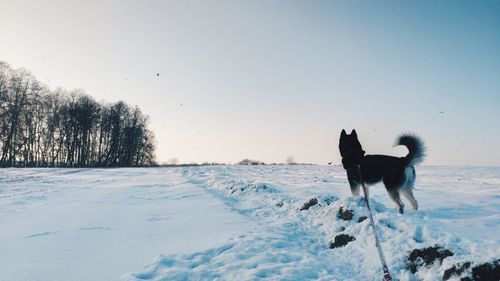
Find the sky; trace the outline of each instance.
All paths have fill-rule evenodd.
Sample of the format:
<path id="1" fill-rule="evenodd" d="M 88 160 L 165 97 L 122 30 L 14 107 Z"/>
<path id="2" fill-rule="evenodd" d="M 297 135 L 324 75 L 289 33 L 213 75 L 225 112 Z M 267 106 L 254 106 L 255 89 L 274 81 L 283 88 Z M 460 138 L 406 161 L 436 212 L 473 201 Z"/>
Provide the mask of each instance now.
<path id="1" fill-rule="evenodd" d="M 500 165 L 500 1 L 245 1 L 220 1 L 93 0 L 85 1 L 59 0 L 0 0 L 0 59 L 15 68 L 26 68 L 51 88 L 82 89 L 99 100 L 110 102 L 123 101 L 140 107 L 150 118 L 150 126 L 156 135 L 157 160 L 164 163 L 175 157 L 180 163 L 203 162 L 234 163 L 246 158 L 269 162 L 284 162 L 290 154 L 298 162 L 321 164 L 339 164 L 338 139 L 342 129 L 356 129 L 366 154 L 406 155 L 407 149 L 393 146 L 397 136 L 403 132 L 413 132 L 423 139 L 427 148 L 427 157 L 423 165 Z"/>

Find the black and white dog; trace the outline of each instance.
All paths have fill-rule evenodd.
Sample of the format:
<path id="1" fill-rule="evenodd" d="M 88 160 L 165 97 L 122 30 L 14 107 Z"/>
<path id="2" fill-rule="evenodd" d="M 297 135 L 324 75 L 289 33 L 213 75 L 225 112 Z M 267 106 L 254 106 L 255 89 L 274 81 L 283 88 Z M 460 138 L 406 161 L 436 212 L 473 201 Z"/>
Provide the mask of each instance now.
<path id="1" fill-rule="evenodd" d="M 414 166 L 423 161 L 425 154 L 425 148 L 421 139 L 413 135 L 408 134 L 404 134 L 399 137 L 397 141 L 397 145 L 403 145 L 407 147 L 409 151 L 408 155 L 400 158 L 386 155 L 363 155 L 365 154 L 357 137 L 356 131 L 354 129 L 349 136 L 343 129 L 340 136 L 339 148 L 342 159 L 342 163 L 347 172 L 348 179 L 353 196 L 359 196 L 359 189 L 362 180 L 365 185 L 376 184 L 382 180 L 391 198 L 398 206 L 400 214 L 404 212 L 404 205 L 400 198 L 400 194 L 407 198 L 415 210 L 418 208 L 418 204 L 413 194 L 413 187 L 416 176 Z"/>

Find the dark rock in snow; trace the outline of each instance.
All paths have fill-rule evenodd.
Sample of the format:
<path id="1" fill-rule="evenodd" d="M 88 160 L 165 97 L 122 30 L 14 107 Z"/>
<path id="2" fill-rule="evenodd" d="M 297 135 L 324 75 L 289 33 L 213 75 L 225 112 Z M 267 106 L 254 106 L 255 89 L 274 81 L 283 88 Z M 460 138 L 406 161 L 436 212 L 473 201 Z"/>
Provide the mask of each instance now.
<path id="1" fill-rule="evenodd" d="M 447 280 L 451 278 L 453 276 L 460 276 L 464 271 L 470 267 L 471 263 L 470 262 L 466 262 L 460 265 L 455 265 L 452 267 L 446 270 L 445 271 L 443 275 L 443 280 Z"/>
<path id="2" fill-rule="evenodd" d="M 444 258 L 455 255 L 452 252 L 440 246 L 436 245 L 436 246 L 424 248 L 425 249 L 414 249 L 410 254 L 408 261 L 408 267 L 412 273 L 416 273 L 417 269 L 422 266 L 432 265 L 437 259 L 441 263 Z"/>
<path id="3" fill-rule="evenodd" d="M 462 281 L 500 281 L 500 259 L 490 263 L 486 263 L 478 265 L 472 268 L 472 276 L 465 276 L 460 279 Z M 471 267 L 471 262 L 466 262 L 459 265 L 455 265 L 444 272 L 443 276 L 443 280 L 447 280 L 453 277 L 460 277 L 465 271 Z"/>
<path id="4" fill-rule="evenodd" d="M 353 211 L 351 210 L 344 210 L 343 207 L 340 207 L 339 212 L 338 211 L 337 217 L 348 221 L 352 220 L 353 216 Z"/>
<path id="5" fill-rule="evenodd" d="M 476 266 L 472 268 L 472 279 L 476 281 L 499 281 L 500 279 L 500 259 L 498 260 L 497 260 L 492 263 L 487 263 Z"/>
<path id="6" fill-rule="evenodd" d="M 335 237 L 334 242 L 330 242 L 330 249 L 332 249 L 345 246 L 346 245 L 350 242 L 356 240 L 354 237 L 344 234 L 340 234 Z"/>
<path id="7" fill-rule="evenodd" d="M 365 216 L 361 216 L 360 218 L 359 216 L 358 223 L 360 223 L 367 219 L 367 217 Z"/>
<path id="8" fill-rule="evenodd" d="M 308 202 L 304 203 L 300 209 L 300 211 L 307 210 L 311 207 L 317 204 L 318 204 L 318 199 L 316 198 L 311 198 Z"/>

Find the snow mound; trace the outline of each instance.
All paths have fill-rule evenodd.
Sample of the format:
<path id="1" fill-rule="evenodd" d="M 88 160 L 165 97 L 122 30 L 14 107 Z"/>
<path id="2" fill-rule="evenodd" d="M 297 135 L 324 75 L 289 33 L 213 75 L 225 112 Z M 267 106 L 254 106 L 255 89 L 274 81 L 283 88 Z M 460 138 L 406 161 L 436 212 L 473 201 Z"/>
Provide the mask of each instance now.
<path id="1" fill-rule="evenodd" d="M 261 227 L 259 231 L 212 249 L 186 256 L 173 255 L 159 258 L 146 272 L 135 275 L 137 280 L 203 280 L 209 279 L 222 280 L 379 280 L 383 274 L 376 250 L 372 230 L 367 219 L 368 213 L 363 197 L 339 197 L 331 193 L 315 192 L 314 186 L 310 189 L 298 191 L 289 185 L 294 180 L 279 173 L 280 180 L 261 176 L 276 168 L 246 168 L 245 172 L 236 167 L 205 168 L 185 169 L 183 173 L 191 182 L 201 186 L 223 201 L 235 211 L 257 222 Z M 393 276 L 397 280 L 441 280 L 445 271 L 457 263 L 473 260 L 477 263 L 485 261 L 492 261 L 500 255 L 496 250 L 492 250 L 433 225 L 425 211 L 417 211 L 402 215 L 396 212 L 393 206 L 389 208 L 375 199 L 370 199 L 378 234 Z M 455 254 L 439 257 L 439 262 L 430 261 L 411 268 L 411 255 L 418 249 L 425 249 L 437 245 L 443 249 L 449 249 Z M 335 179 L 319 182 L 315 176 L 312 184 L 331 184 Z M 297 183 L 299 187 L 305 185 Z"/>

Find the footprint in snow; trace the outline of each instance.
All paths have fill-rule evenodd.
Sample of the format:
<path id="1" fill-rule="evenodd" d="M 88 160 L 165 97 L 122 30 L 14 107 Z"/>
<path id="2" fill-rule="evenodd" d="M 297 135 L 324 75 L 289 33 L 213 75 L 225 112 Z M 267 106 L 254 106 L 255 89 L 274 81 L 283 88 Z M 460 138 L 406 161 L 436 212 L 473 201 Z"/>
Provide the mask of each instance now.
<path id="1" fill-rule="evenodd" d="M 147 221 L 155 221 L 168 220 L 172 218 L 173 217 L 167 216 L 165 217 L 152 217 L 147 219 Z"/>
<path id="2" fill-rule="evenodd" d="M 98 230 L 111 230 L 111 228 L 109 227 L 87 227 L 83 228 L 80 228 L 77 230 L 82 231 Z"/>
<path id="3" fill-rule="evenodd" d="M 60 231 L 56 231 L 54 232 L 45 232 L 33 234 L 25 237 L 23 238 L 34 238 L 38 237 L 47 236 L 49 235 L 58 233 Z"/>
<path id="4" fill-rule="evenodd" d="M 379 222 L 383 225 L 384 225 L 389 228 L 395 230 L 396 228 L 396 227 L 392 221 L 385 219 L 380 219 Z"/>
<path id="5" fill-rule="evenodd" d="M 413 238 L 415 242 L 420 243 L 424 242 L 422 227 L 421 226 L 417 226 L 415 230 L 414 234 L 412 238 Z"/>

